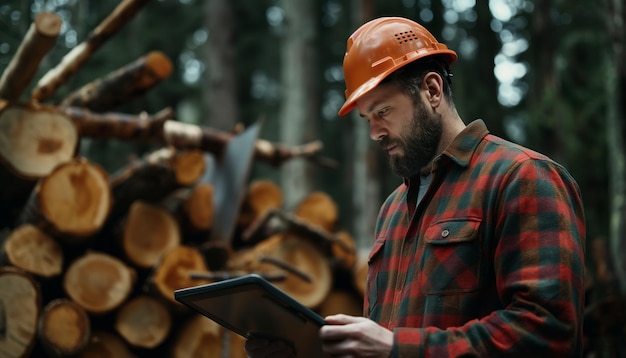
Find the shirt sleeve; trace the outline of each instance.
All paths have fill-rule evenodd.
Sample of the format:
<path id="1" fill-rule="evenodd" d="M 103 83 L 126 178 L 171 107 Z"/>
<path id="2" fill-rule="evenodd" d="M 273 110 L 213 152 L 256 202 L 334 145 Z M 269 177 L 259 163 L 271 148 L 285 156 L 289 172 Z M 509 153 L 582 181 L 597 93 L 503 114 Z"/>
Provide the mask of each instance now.
<path id="1" fill-rule="evenodd" d="M 572 177 L 559 165 L 548 160 L 533 159 L 524 161 L 510 170 L 500 185 L 495 234 L 498 238 L 493 261 L 498 296 L 503 308 L 479 319 L 471 321 L 460 327 L 441 329 L 433 327 L 419 328 L 395 328 L 394 333 L 394 343 L 392 357 L 412 357 L 507 356 L 513 353 L 523 356 L 544 357 L 564 357 L 581 356 L 582 322 L 584 299 L 584 239 L 585 229 L 582 201 L 579 189 Z"/>

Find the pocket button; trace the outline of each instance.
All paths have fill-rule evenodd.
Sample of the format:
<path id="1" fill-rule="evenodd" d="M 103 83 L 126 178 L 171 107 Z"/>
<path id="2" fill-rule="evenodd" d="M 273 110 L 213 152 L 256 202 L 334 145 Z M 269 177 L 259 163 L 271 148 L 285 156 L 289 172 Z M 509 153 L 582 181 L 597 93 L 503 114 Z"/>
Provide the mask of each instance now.
<path id="1" fill-rule="evenodd" d="M 448 237 L 450 233 L 451 232 L 447 229 L 445 229 L 441 232 L 441 236 L 444 238 Z"/>

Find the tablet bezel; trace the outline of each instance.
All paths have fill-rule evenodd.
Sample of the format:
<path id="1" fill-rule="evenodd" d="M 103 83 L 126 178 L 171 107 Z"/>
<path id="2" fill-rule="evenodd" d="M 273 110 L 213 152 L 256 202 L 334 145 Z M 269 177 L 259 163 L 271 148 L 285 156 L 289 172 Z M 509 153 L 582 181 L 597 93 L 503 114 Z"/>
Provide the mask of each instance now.
<path id="1" fill-rule="evenodd" d="M 193 287 L 176 290 L 173 295 L 177 301 L 200 313 L 224 327 L 244 337 L 253 336 L 263 337 L 271 339 L 280 339 L 291 344 L 299 357 L 323 357 L 319 335 L 319 328 L 326 323 L 322 317 L 312 310 L 298 302 L 283 291 L 256 273 L 243 276 Z"/>

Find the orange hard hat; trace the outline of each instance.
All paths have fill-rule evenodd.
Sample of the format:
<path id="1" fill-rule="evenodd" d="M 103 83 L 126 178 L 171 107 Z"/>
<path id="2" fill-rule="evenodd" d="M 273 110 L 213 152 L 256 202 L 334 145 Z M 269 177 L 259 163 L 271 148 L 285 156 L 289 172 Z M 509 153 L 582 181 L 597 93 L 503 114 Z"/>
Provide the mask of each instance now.
<path id="1" fill-rule="evenodd" d="M 378 85 L 384 78 L 399 68 L 413 61 L 429 56 L 440 56 L 444 62 L 449 65 L 457 61 L 457 53 L 447 48 L 446 44 L 439 43 L 429 31 L 421 25 L 409 19 L 398 17 L 382 17 L 370 21 L 358 28 L 349 38 L 343 64 L 344 75 L 346 87 L 345 93 L 346 99 L 338 114 L 342 117 L 354 108 L 358 99 Z"/>

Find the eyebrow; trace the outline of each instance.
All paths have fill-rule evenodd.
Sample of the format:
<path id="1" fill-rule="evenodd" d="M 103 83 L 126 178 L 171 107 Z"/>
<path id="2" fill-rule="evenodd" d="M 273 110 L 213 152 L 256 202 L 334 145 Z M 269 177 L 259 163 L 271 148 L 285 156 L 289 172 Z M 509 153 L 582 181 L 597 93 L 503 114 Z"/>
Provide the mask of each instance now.
<path id="1" fill-rule="evenodd" d="M 378 106 L 382 103 L 388 99 L 384 98 L 383 98 L 372 103 L 368 108 L 366 112 L 366 114 L 367 114 L 371 113 L 374 109 L 374 108 Z M 365 118 L 365 114 L 361 113 L 359 113 L 359 115 L 360 117 Z"/>

